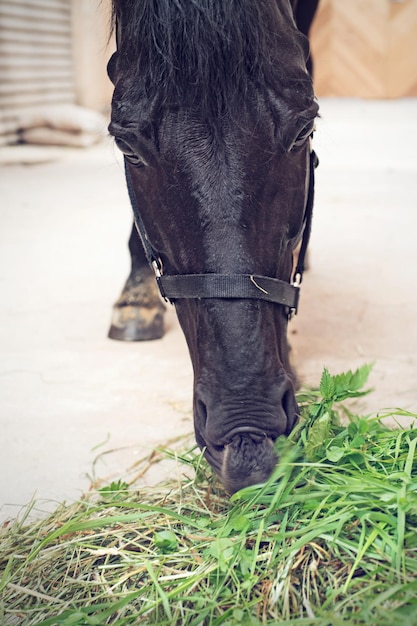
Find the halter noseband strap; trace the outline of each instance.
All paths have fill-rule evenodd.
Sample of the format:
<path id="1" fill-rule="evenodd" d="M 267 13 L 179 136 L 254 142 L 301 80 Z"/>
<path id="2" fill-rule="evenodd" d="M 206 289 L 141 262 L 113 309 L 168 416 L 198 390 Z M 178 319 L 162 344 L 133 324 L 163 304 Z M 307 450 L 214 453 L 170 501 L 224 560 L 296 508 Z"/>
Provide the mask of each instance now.
<path id="1" fill-rule="evenodd" d="M 309 165 L 309 184 L 304 219 L 304 228 L 300 250 L 292 284 L 275 278 L 257 275 L 245 274 L 201 274 L 167 275 L 163 274 L 160 259 L 149 240 L 135 198 L 128 164 L 125 159 L 125 172 L 128 191 L 137 229 L 149 264 L 155 272 L 156 278 L 162 297 L 166 300 L 172 301 L 183 298 L 199 299 L 203 298 L 240 299 L 259 299 L 279 304 L 287 308 L 290 316 L 297 312 L 300 287 L 304 270 L 305 258 L 310 237 L 314 197 L 314 169 L 319 164 L 315 152 L 311 149 Z"/>
<path id="2" fill-rule="evenodd" d="M 174 300 L 180 298 L 246 298 L 259 299 L 277 303 L 287 306 L 292 309 L 296 309 L 298 304 L 299 288 L 280 280 L 259 275 L 241 274 L 192 274 L 188 275 L 160 275 L 157 279 L 161 293 L 165 298 Z"/>

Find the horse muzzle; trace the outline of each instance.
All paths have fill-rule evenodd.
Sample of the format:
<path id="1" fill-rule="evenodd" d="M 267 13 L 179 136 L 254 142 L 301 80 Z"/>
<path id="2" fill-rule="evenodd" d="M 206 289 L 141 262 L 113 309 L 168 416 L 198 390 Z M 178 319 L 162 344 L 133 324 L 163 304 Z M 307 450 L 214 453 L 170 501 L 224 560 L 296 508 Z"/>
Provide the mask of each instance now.
<path id="1" fill-rule="evenodd" d="M 233 407 L 227 403 L 205 404 L 199 396 L 197 388 L 194 405 L 195 432 L 197 442 L 204 451 L 205 457 L 218 475 L 226 490 L 231 494 L 247 486 L 265 482 L 271 475 L 278 461 L 274 446 L 275 440 L 281 435 L 288 435 L 296 423 L 298 416 L 298 408 L 291 382 L 286 385 L 280 385 L 280 391 L 270 395 L 275 399 L 278 393 L 282 401 L 272 403 L 247 401 L 233 402 Z"/>

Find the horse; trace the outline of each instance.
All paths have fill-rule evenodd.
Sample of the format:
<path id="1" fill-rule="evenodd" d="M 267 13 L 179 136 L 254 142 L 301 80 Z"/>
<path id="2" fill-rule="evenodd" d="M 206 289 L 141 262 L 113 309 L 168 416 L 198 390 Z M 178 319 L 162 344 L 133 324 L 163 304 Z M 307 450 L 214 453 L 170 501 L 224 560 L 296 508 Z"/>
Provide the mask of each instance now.
<path id="1" fill-rule="evenodd" d="M 163 335 L 164 300 L 173 304 L 188 346 L 194 374 L 193 393 L 194 432 L 197 443 L 228 493 L 267 480 L 278 462 L 274 443 L 278 437 L 291 433 L 299 414 L 295 393 L 297 378 L 290 364 L 287 337 L 288 320 L 296 310 L 312 218 L 315 155 L 310 143 L 318 111 L 309 64 L 308 19 L 304 23 L 304 34 L 295 22 L 305 16 L 304 5 L 314 15 L 316 0 L 113 0 L 113 26 L 116 32 L 116 51 L 108 62 L 108 74 L 114 86 L 109 131 L 124 156 L 126 182 L 135 220 L 128 243 L 133 267 L 114 310 L 109 337 L 129 341 L 156 339 Z M 296 269 L 293 260 L 296 247 L 301 247 Z"/>

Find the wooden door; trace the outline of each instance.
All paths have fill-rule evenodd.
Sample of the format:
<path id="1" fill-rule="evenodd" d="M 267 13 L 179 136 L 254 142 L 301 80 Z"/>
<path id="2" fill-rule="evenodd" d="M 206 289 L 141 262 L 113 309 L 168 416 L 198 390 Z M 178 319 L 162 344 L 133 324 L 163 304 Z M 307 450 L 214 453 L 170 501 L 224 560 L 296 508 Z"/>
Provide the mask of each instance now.
<path id="1" fill-rule="evenodd" d="M 417 96 L 417 0 L 320 0 L 319 9 L 311 31 L 311 44 L 315 65 L 315 88 L 318 96 L 345 96 L 379 98 L 390 98 L 410 96 Z"/>

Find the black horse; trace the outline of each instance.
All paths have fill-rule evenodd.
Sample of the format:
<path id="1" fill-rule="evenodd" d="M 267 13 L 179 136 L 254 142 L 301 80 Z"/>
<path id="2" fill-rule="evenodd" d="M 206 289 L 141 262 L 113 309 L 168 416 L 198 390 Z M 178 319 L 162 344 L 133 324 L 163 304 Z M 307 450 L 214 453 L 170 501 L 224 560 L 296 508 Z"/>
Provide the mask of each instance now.
<path id="1" fill-rule="evenodd" d="M 163 334 L 163 305 L 156 284 L 165 298 L 173 302 L 187 342 L 194 370 L 194 420 L 196 440 L 229 492 L 266 479 L 277 462 L 273 443 L 279 435 L 288 434 L 296 422 L 298 410 L 294 393 L 295 377 L 288 362 L 287 324 L 290 311 L 297 308 L 298 286 L 291 286 L 294 248 L 303 240 L 301 259 L 295 273 L 299 281 L 311 220 L 314 156 L 309 143 L 318 109 L 307 64 L 309 55 L 308 40 L 297 27 L 294 17 L 301 23 L 308 7 L 311 17 L 302 24 L 307 34 L 318 0 L 176 0 L 113 0 L 117 48 L 107 67 L 114 86 L 110 131 L 125 157 L 126 177 L 136 223 L 129 240 L 133 268 L 115 308 L 109 336 L 115 339 L 136 340 L 157 338 Z"/>

